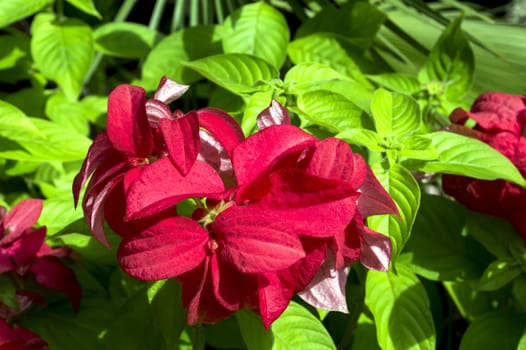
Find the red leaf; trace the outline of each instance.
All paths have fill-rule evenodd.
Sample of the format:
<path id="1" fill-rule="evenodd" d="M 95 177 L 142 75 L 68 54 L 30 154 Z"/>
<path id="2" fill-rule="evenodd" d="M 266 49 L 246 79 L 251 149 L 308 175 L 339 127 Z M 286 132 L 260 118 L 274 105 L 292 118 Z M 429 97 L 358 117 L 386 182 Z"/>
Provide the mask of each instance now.
<path id="1" fill-rule="evenodd" d="M 235 147 L 245 139 L 244 135 L 241 128 L 235 119 L 234 119 L 227 113 L 221 110 L 213 108 L 205 108 L 197 111 L 200 127 L 215 138 L 222 146 L 231 158 L 232 152 Z"/>
<path id="2" fill-rule="evenodd" d="M 176 81 L 170 79 L 165 76 L 163 76 L 160 81 L 159 85 L 154 95 L 154 99 L 158 100 L 166 104 L 168 104 L 182 96 L 189 88 L 191 86 L 177 83 Z"/>
<path id="3" fill-rule="evenodd" d="M 31 271 L 34 275 L 37 282 L 47 288 L 60 291 L 66 294 L 66 295 L 70 300 L 74 310 L 78 311 L 81 299 L 82 291 L 74 272 L 68 267 L 62 264 L 58 258 L 54 257 L 45 257 L 40 259 L 31 267 Z"/>
<path id="4" fill-rule="evenodd" d="M 3 222 L 4 231 L 5 236 L 0 240 L 0 244 L 5 245 L 18 239 L 23 232 L 36 224 L 41 213 L 42 209 L 42 200 L 38 199 L 25 199 L 16 204 L 5 216 Z"/>
<path id="5" fill-rule="evenodd" d="M 387 214 L 400 214 L 395 203 L 374 175 L 371 169 L 367 166 L 366 180 L 360 188 L 361 195 L 358 201 L 358 209 L 363 217 L 367 217 L 372 215 Z"/>
<path id="6" fill-rule="evenodd" d="M 275 125 L 290 124 L 290 117 L 288 111 L 280 103 L 273 99 L 270 106 L 264 110 L 257 116 L 256 120 L 259 131 L 270 126 Z"/>
<path id="7" fill-rule="evenodd" d="M 124 153 L 138 157 L 146 157 L 153 151 L 153 139 L 148 120 L 146 116 L 145 103 L 145 93 L 144 89 L 134 86 L 122 84 L 118 86 L 110 93 L 108 101 L 108 111 L 107 132 L 110 140 L 115 148 Z"/>
<path id="8" fill-rule="evenodd" d="M 186 176 L 182 176 L 167 156 L 143 168 L 141 173 L 131 185 L 127 193 L 127 220 L 136 219 L 151 215 L 160 211 L 176 205 L 181 200 L 192 197 L 208 197 L 220 199 L 221 193 L 225 190 L 221 179 L 213 169 L 207 164 L 197 160 Z"/>
<path id="9" fill-rule="evenodd" d="M 158 280 L 178 276 L 197 267 L 205 259 L 206 253 L 205 246 L 209 239 L 208 233 L 197 223 L 185 217 L 172 217 L 160 221 L 144 230 L 138 235 L 127 237 L 122 241 L 118 251 L 119 262 L 124 271 L 134 277 L 143 280 Z"/>
<path id="10" fill-rule="evenodd" d="M 187 175 L 196 160 L 199 150 L 200 141 L 199 136 L 199 126 L 196 112 L 190 112 L 184 116 L 176 119 L 161 119 L 159 124 L 170 156 L 175 166 L 182 175 Z"/>
<path id="11" fill-rule="evenodd" d="M 388 236 L 373 231 L 366 227 L 365 226 L 362 235 L 360 261 L 366 268 L 382 271 L 388 271 L 392 252 L 392 247 L 390 239 Z"/>
<path id="12" fill-rule="evenodd" d="M 254 211 L 247 207 L 232 207 L 220 213 L 212 224 L 212 229 L 221 245 L 220 252 L 222 259 L 229 262 L 241 272 L 246 273 L 258 273 L 275 271 L 289 267 L 305 256 L 300 240 L 294 232 L 294 228 L 287 223 L 279 220 L 274 216 L 269 217 L 263 212 Z"/>

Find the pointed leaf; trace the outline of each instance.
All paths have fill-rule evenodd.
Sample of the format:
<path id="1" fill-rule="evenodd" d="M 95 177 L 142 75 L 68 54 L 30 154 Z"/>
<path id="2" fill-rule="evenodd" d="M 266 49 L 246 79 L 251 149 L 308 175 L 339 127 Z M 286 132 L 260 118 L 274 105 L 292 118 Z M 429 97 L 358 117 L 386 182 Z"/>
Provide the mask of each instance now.
<path id="1" fill-rule="evenodd" d="M 68 19 L 61 22 L 54 22 L 55 16 L 48 14 L 39 14 L 34 20 L 31 28 L 33 35 L 31 42 L 31 51 L 37 67 L 46 77 L 57 82 L 67 96 L 69 100 L 73 101 L 77 100 L 83 85 L 83 81 L 93 58 L 93 41 L 91 28 L 82 21 L 75 19 Z"/>
<path id="2" fill-rule="evenodd" d="M 369 122 L 368 117 L 352 102 L 339 94 L 326 91 L 312 91 L 299 96 L 297 102 L 299 116 L 304 119 L 315 124 L 328 128 L 332 131 L 339 132 L 352 128 L 364 128 Z"/>
<path id="3" fill-rule="evenodd" d="M 283 15 L 275 8 L 263 2 L 246 5 L 233 12 L 223 23 L 223 47 L 224 53 L 241 53 L 250 54 L 261 58 L 272 64 L 276 68 L 280 68 L 285 60 L 290 33 L 287 23 Z"/>
<path id="4" fill-rule="evenodd" d="M 425 349 L 434 350 L 436 339 L 435 330 L 428 297 L 426 291 L 421 283 L 408 267 L 398 263 L 396 276 L 393 272 L 385 272 L 369 271 L 367 275 L 365 303 L 372 312 L 377 330 L 377 337 L 382 349 L 386 350 L 397 349 Z"/>
<path id="5" fill-rule="evenodd" d="M 389 215 L 373 216 L 368 219 L 368 227 L 375 231 L 381 232 L 386 234 L 391 238 L 392 246 L 392 260 L 394 263 L 401 252 L 410 235 L 412 228 L 420 203 L 420 189 L 418 184 L 410 172 L 402 166 L 394 164 L 387 171 L 378 166 L 373 167 L 376 176 L 380 182 L 395 202 L 399 210 L 400 216 Z"/>
<path id="6" fill-rule="evenodd" d="M 377 89 L 371 102 L 371 109 L 376 129 L 379 135 L 385 137 L 393 136 L 401 138 L 407 135 L 415 132 L 419 129 L 421 122 L 421 116 L 419 107 L 417 102 L 409 96 L 393 92 L 389 92 L 383 89 Z"/>
<path id="7" fill-rule="evenodd" d="M 65 0 L 69 3 L 85 13 L 89 14 L 101 20 L 102 16 L 100 14 L 97 10 L 94 3 L 93 4 L 93 0 Z"/>
<path id="8" fill-rule="evenodd" d="M 11 1 L 4 1 L 0 2 L 0 27 L 5 27 L 10 24 L 22 19 L 28 17 L 49 5 L 50 5 L 54 2 L 51 0 L 15 0 Z"/>
<path id="9" fill-rule="evenodd" d="M 236 94 L 241 95 L 258 91 L 259 89 L 255 84 L 262 81 L 274 79 L 279 77 L 277 69 L 262 59 L 248 54 L 226 54 L 210 56 L 194 61 L 183 63 L 188 67 L 197 72 L 214 83 Z"/>
<path id="10" fill-rule="evenodd" d="M 415 94 L 423 89 L 421 83 L 413 76 L 396 72 L 398 73 L 386 73 L 375 75 L 368 75 L 367 78 L 378 84 L 382 87 L 402 94 L 411 95 Z"/>
<path id="11" fill-rule="evenodd" d="M 364 146 L 371 150 L 380 152 L 385 151 L 385 148 L 381 146 L 382 140 L 379 134 L 374 131 L 365 129 L 357 128 L 349 128 L 335 135 L 336 138 L 342 139 L 350 143 L 355 145 Z"/>
<path id="12" fill-rule="evenodd" d="M 452 100 L 457 99 L 465 94 L 470 88 L 473 80 L 474 62 L 474 56 L 468 41 L 464 35 L 461 28 L 461 23 L 464 16 L 460 16 L 451 22 L 442 34 L 433 48 L 425 64 L 421 69 L 418 77 L 421 82 L 426 84 L 437 82 L 443 84 L 446 95 Z"/>
<path id="13" fill-rule="evenodd" d="M 435 132 L 430 134 L 421 135 L 430 139 L 432 147 L 436 150 L 438 156 L 436 160 L 426 162 L 417 167 L 420 171 L 433 172 L 461 175 L 486 180 L 503 179 L 517 184 L 526 188 L 526 181 L 511 161 L 490 146 L 479 140 L 448 132 Z"/>
<path id="14" fill-rule="evenodd" d="M 320 320 L 316 319 L 307 309 L 292 300 L 285 311 L 272 325 L 271 330 L 274 336 L 274 343 L 272 349 L 295 349 L 302 350 L 312 349 L 327 350 L 336 348 L 332 339 Z"/>
<path id="15" fill-rule="evenodd" d="M 523 272 L 520 265 L 511 263 L 507 261 L 497 260 L 489 265 L 484 272 L 481 277 L 479 283 L 479 289 L 485 291 L 490 291 L 500 289 L 506 285 L 518 276 Z"/>

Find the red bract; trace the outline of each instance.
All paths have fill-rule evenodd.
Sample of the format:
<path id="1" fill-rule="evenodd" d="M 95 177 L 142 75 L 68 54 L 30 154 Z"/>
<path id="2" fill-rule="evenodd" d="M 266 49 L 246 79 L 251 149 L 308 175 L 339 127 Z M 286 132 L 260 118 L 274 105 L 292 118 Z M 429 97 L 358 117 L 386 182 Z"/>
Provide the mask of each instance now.
<path id="1" fill-rule="evenodd" d="M 526 178 L 526 96 L 520 96 L 501 93 L 487 93 L 478 97 L 474 103 L 470 112 L 460 109 L 454 110 L 450 117 L 452 122 L 451 131 L 478 138 L 497 150 L 513 162 L 522 174 Z M 488 181 L 459 176 L 443 175 L 443 187 L 444 191 L 472 210 L 478 211 L 499 217 L 510 222 L 521 235 L 526 246 L 526 189 L 503 180 Z M 468 128 L 464 125 L 469 118 L 477 123 L 473 129 Z"/>
<path id="2" fill-rule="evenodd" d="M 43 227 L 36 229 L 32 228 L 37 221 L 42 209 L 42 201 L 35 199 L 27 199 L 18 203 L 7 214 L 4 207 L 0 207 L 0 273 L 13 273 L 16 279 L 32 278 L 38 283 L 46 288 L 63 292 L 68 296 L 75 310 L 80 306 L 81 291 L 80 286 L 72 270 L 60 262 L 59 258 L 64 257 L 69 253 L 64 249 L 53 249 L 44 243 L 47 228 Z M 39 298 L 35 294 L 32 299 Z M 25 294 L 25 299 L 31 294 Z"/>
<path id="3" fill-rule="evenodd" d="M 220 111 L 207 109 L 183 115 L 179 110 L 172 114 L 167 104 L 182 95 L 188 87 L 163 77 L 153 99 L 146 101 L 145 92 L 142 88 L 129 85 L 119 85 L 109 96 L 108 109 L 107 132 L 99 133 L 89 150 L 81 170 L 74 180 L 73 187 L 74 199 L 77 204 L 83 184 L 89 179 L 83 202 L 83 206 L 85 217 L 96 238 L 107 247 L 111 248 L 102 228 L 105 215 L 105 206 L 109 210 L 119 203 L 106 203 L 111 196 L 112 191 L 123 191 L 126 176 L 135 176 L 138 169 L 149 167 L 159 159 L 168 158 L 181 177 L 191 178 L 195 176 L 195 168 L 191 175 L 194 162 L 198 159 L 206 159 L 213 166 L 221 167 L 222 171 L 228 173 L 230 167 L 221 161 L 224 151 L 228 152 L 231 145 L 227 144 L 217 135 L 222 123 L 232 123 L 231 117 Z M 235 135 L 228 135 L 232 140 L 244 138 L 240 129 L 231 131 Z M 205 170 L 204 176 L 208 176 L 210 171 Z M 211 191 L 221 190 L 214 187 Z M 200 168 L 211 167 L 207 165 Z"/>
<path id="4" fill-rule="evenodd" d="M 238 123 L 225 112 L 210 108 L 188 113 L 176 112 L 173 116 L 166 104 L 168 100 L 181 95 L 186 89 L 164 78 L 153 100 L 145 101 L 143 89 L 126 85 L 117 87 L 109 97 L 108 132 L 97 137 L 75 182 L 74 191 L 77 199 L 83 184 L 92 173 L 84 201 L 85 215 L 97 238 L 107 244 L 102 231 L 102 217 L 122 239 L 118 251 L 119 263 L 128 274 L 142 280 L 156 280 L 175 277 L 182 283 L 183 304 L 188 310 L 188 323 L 215 322 L 244 307 L 259 311 L 266 328 L 284 311 L 294 294 L 304 290 L 302 296 L 314 305 L 334 310 L 347 310 L 341 284 L 336 292 L 327 271 L 337 271 L 342 281 L 346 278 L 349 266 L 359 259 L 366 267 L 387 270 L 391 249 L 389 238 L 369 230 L 364 225 L 364 218 L 374 214 L 396 213 L 396 207 L 360 156 L 354 154 L 346 143 L 333 138 L 320 140 L 292 125 L 287 110 L 275 101 L 258 118 L 259 131 L 246 139 Z M 191 217 L 180 216 L 177 211 L 177 205 L 194 206 Z M 322 302 L 320 296 L 330 294 L 334 296 Z"/>
<path id="5" fill-rule="evenodd" d="M 47 343 L 37 335 L 30 331 L 21 327 L 12 327 L 4 320 L 0 318 L 0 349 L 5 350 L 49 350 Z"/>

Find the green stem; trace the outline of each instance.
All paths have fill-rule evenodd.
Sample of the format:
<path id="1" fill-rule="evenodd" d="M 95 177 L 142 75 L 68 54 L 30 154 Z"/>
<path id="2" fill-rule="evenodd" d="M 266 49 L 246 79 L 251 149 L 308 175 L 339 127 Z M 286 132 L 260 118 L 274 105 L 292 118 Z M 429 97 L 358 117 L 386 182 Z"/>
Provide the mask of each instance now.
<path id="1" fill-rule="evenodd" d="M 192 327 L 192 349 L 195 350 L 200 350 L 204 349 L 205 345 L 204 343 L 203 328 L 201 324 L 195 325 L 197 326 Z"/>
<path id="2" fill-rule="evenodd" d="M 306 21 L 308 18 L 304 10 L 304 5 L 303 5 L 297 0 L 288 0 L 288 2 L 292 9 L 294 13 L 300 20 L 302 22 Z"/>
<path id="3" fill-rule="evenodd" d="M 65 18 L 64 13 L 64 0 L 57 0 L 56 3 L 56 17 L 58 21 L 58 22 L 62 22 Z"/>
<path id="4" fill-rule="evenodd" d="M 114 22 L 120 22 L 124 21 L 132 10 L 137 1 L 138 0 L 125 0 L 124 2 L 119 9 L 113 21 Z"/>
<path id="5" fill-rule="evenodd" d="M 185 6 L 184 7 L 185 3 L 186 0 L 175 0 L 173 16 L 172 17 L 171 32 L 173 32 L 183 27 L 183 22 L 182 24 L 184 10 Z"/>
<path id="6" fill-rule="evenodd" d="M 218 23 L 221 24 L 224 22 L 224 17 L 223 8 L 221 2 L 221 0 L 214 0 L 215 2 L 215 15 L 216 13 Z"/>
<path id="7" fill-rule="evenodd" d="M 152 15 L 150 19 L 149 26 L 150 29 L 157 30 L 159 26 L 164 8 L 166 3 L 166 0 L 157 0 L 154 7 Z"/>
<path id="8" fill-rule="evenodd" d="M 191 0 L 190 5 L 190 26 L 197 26 L 199 23 L 199 0 Z"/>

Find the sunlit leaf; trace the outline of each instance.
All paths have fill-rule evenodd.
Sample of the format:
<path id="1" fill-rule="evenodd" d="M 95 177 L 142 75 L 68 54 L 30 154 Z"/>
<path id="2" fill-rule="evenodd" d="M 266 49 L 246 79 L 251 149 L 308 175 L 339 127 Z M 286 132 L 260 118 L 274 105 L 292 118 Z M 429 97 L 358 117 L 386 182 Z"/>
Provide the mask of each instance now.
<path id="1" fill-rule="evenodd" d="M 368 271 L 366 283 L 366 293 L 365 302 L 373 314 L 377 332 L 378 342 L 383 350 L 414 349 L 435 349 L 435 329 L 430 308 L 430 303 L 426 291 L 421 283 L 408 267 L 400 263 L 397 268 L 397 274 L 389 272 Z"/>
<path id="2" fill-rule="evenodd" d="M 65 0 L 69 3 L 85 13 L 89 14 L 99 19 L 102 19 L 102 17 L 95 6 L 93 0 Z"/>
<path id="3" fill-rule="evenodd" d="M 52 0 L 11 0 L 7 1 L 0 1 L 0 27 L 4 27 L 11 23 L 12 23 L 29 16 L 50 5 L 55 1 Z"/>
<path id="4" fill-rule="evenodd" d="M 69 100 L 74 101 L 78 98 L 83 85 L 83 80 L 87 72 L 92 60 L 94 50 L 93 45 L 93 36 L 91 28 L 83 22 L 77 19 L 68 19 L 56 23 L 54 15 L 48 14 L 39 14 L 34 20 L 31 28 L 33 35 L 31 41 L 31 51 L 37 68 L 48 78 L 57 82 L 64 92 Z"/>
<path id="5" fill-rule="evenodd" d="M 277 10 L 264 2 L 257 2 L 257 3 L 245 5 L 232 13 L 223 24 L 223 49 L 225 53 L 241 53 L 250 54 L 261 58 L 272 64 L 275 68 L 280 68 L 284 62 L 287 52 L 287 47 L 290 35 L 287 23 L 283 15 Z"/>

